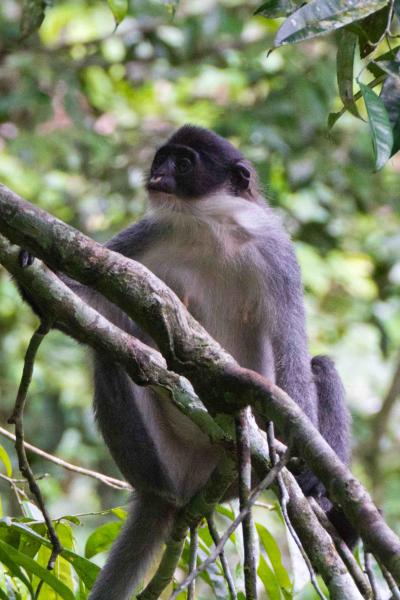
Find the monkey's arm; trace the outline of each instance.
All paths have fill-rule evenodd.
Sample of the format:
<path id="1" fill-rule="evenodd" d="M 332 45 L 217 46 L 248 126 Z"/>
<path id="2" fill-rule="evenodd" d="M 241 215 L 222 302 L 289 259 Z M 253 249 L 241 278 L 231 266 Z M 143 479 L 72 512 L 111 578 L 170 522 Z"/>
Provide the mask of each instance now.
<path id="1" fill-rule="evenodd" d="M 259 249 L 265 262 L 265 269 L 268 293 L 271 300 L 271 320 L 270 333 L 273 352 L 276 383 L 294 399 L 318 428 L 318 401 L 312 372 L 305 325 L 305 316 L 303 294 L 300 271 L 292 244 L 285 234 L 278 233 L 277 238 L 269 237 Z"/>
<path id="2" fill-rule="evenodd" d="M 106 245 L 107 248 L 133 259 L 139 259 L 141 253 L 145 251 L 162 233 L 162 229 L 155 220 L 150 218 L 145 218 L 122 231 L 112 238 Z M 69 287 L 86 302 L 104 314 L 111 305 L 108 301 L 103 298 L 99 293 L 69 277 L 61 272 L 57 272 L 57 276 Z M 28 289 L 24 288 L 17 283 L 21 296 L 31 307 L 34 312 L 41 318 L 46 317 L 38 304 L 31 296 Z M 22 268 L 28 268 L 35 258 L 26 251 L 21 249 L 20 260 Z M 62 322 L 55 322 L 54 327 L 61 330 L 65 333 L 69 334 L 68 330 L 63 326 Z"/>

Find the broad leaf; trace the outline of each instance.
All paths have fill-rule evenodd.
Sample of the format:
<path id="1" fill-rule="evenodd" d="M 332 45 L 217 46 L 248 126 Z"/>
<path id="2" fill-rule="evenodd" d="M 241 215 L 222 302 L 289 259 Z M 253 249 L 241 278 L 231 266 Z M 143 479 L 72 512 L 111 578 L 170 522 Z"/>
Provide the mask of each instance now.
<path id="1" fill-rule="evenodd" d="M 359 23 L 359 39 L 360 57 L 364 58 L 374 51 L 377 43 L 385 31 L 387 24 L 389 13 L 389 7 L 388 5 L 375 13 L 368 16 Z"/>
<path id="2" fill-rule="evenodd" d="M 127 14 L 129 6 L 128 4 L 128 0 L 108 0 L 108 4 L 112 12 L 117 24 L 118 24 L 124 19 Z"/>
<path id="3" fill-rule="evenodd" d="M 396 79 L 400 79 L 400 62 L 399 62 L 395 60 L 390 61 L 388 60 L 381 60 L 383 61 L 379 61 L 379 65 L 385 73 L 386 73 L 391 77 Z"/>
<path id="4" fill-rule="evenodd" d="M 20 568 L 19 561 L 16 561 L 14 557 L 2 546 L 3 542 L 0 540 L 0 561 L 8 570 L 12 576 L 20 580 L 27 588 L 30 592 L 32 596 L 34 595 L 32 586 L 29 580 L 22 569 Z M 8 543 L 4 545 L 8 548 Z"/>
<path id="5" fill-rule="evenodd" d="M 298 6 L 302 3 L 301 0 L 267 0 L 256 10 L 254 14 L 258 14 L 263 16 L 267 18 L 273 18 L 284 17 L 289 15 L 296 10 Z"/>
<path id="6" fill-rule="evenodd" d="M 344 106 L 341 110 L 335 113 L 330 113 L 328 117 L 328 129 L 332 128 L 340 117 L 346 112 L 346 108 Z M 372 89 L 383 82 L 384 78 L 384 74 L 376 77 L 373 81 L 369 82 L 367 87 Z M 363 97 L 361 90 L 354 95 L 354 101 L 357 101 Z"/>
<path id="7" fill-rule="evenodd" d="M 281 600 L 282 598 L 280 587 L 274 573 L 271 569 L 262 554 L 260 557 L 260 561 L 257 573 L 263 584 L 269 600 Z"/>
<path id="8" fill-rule="evenodd" d="M 345 29 L 344 29 L 339 33 L 338 40 L 337 63 L 337 75 L 339 94 L 345 108 L 355 116 L 360 117 L 354 98 L 353 89 L 353 70 L 355 51 L 358 37 L 353 33 Z"/>
<path id="9" fill-rule="evenodd" d="M 360 83 L 360 89 L 363 96 L 368 115 L 368 119 L 372 137 L 375 159 L 375 166 L 376 170 L 381 169 L 391 155 L 393 144 L 393 135 L 391 125 L 387 111 L 383 102 L 367 85 Z"/>
<path id="10" fill-rule="evenodd" d="M 399 22 L 400 22 L 400 1 L 398 0 L 394 0 L 394 11 Z"/>
<path id="11" fill-rule="evenodd" d="M 400 46 L 396 46 L 378 57 L 373 61 L 369 62 L 367 66 L 368 70 L 376 77 L 383 75 L 386 71 L 380 67 L 380 63 L 390 61 L 396 61 L 396 56 L 400 49 Z"/>
<path id="12" fill-rule="evenodd" d="M 261 524 L 257 523 L 256 526 L 260 541 L 268 556 L 274 571 L 277 580 L 281 588 L 290 594 L 293 586 L 287 571 L 283 565 L 281 551 L 275 539 L 269 531 Z"/>
<path id="13" fill-rule="evenodd" d="M 275 46 L 297 42 L 324 34 L 344 26 L 361 19 L 379 10 L 387 4 L 387 0 L 312 0 L 311 2 L 301 7 L 290 16 L 283 24 L 276 35 L 275 42 Z"/>
<path id="14" fill-rule="evenodd" d="M 92 587 L 100 569 L 96 564 L 70 550 L 64 548 L 62 555 L 73 567 L 78 576 L 85 584 L 88 588 Z M 38 549 L 42 545 L 47 548 L 51 548 L 51 544 L 49 540 L 32 529 L 24 523 L 16 522 L 15 521 L 10 523 L 3 521 L 0 525 L 6 526 L 10 529 L 19 533 L 31 540 L 32 544 L 36 544 Z M 25 552 L 25 544 L 20 547 L 26 554 L 31 555 L 31 551 Z"/>
<path id="15" fill-rule="evenodd" d="M 1 540 L 0 541 L 0 548 L 7 556 L 11 560 L 17 565 L 25 569 L 29 573 L 36 575 L 46 583 L 59 594 L 63 600 L 74 600 L 74 595 L 72 591 L 59 580 L 48 570 L 40 565 L 34 560 Z"/>
<path id="16" fill-rule="evenodd" d="M 389 61 L 383 61 L 387 69 L 391 74 L 386 80 L 383 85 L 380 97 L 387 111 L 392 128 L 393 136 L 392 156 L 400 150 L 400 80 L 399 76 L 400 66 L 400 55 L 399 60 Z"/>
<path id="17" fill-rule="evenodd" d="M 102 552 L 108 549 L 119 534 L 122 524 L 121 522 L 109 522 L 96 529 L 89 537 L 86 542 L 85 549 L 85 554 L 86 558 L 90 558 L 101 552 Z"/>
<path id="18" fill-rule="evenodd" d="M 20 30 L 21 28 L 21 37 L 26 38 L 39 28 L 43 21 L 45 16 L 45 10 L 46 4 L 45 0 L 23 0 Z"/>
<path id="19" fill-rule="evenodd" d="M 3 600 L 11 600 L 9 596 L 9 595 L 5 594 L 7 593 L 5 592 L 0 588 L 0 599 Z"/>
<path id="20" fill-rule="evenodd" d="M 12 475 L 12 465 L 8 454 L 5 449 L 1 444 L 0 447 L 0 460 L 3 464 L 5 466 L 6 474 L 9 477 L 13 476 Z"/>

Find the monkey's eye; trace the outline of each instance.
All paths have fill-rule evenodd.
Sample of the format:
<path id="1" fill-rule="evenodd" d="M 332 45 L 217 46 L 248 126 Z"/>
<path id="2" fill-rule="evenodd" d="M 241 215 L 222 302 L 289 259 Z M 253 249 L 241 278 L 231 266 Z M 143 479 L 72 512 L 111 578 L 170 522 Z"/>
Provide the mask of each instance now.
<path id="1" fill-rule="evenodd" d="M 189 172 L 192 168 L 192 164 L 191 160 L 185 157 L 181 158 L 176 161 L 176 168 L 179 174 L 184 174 Z"/>

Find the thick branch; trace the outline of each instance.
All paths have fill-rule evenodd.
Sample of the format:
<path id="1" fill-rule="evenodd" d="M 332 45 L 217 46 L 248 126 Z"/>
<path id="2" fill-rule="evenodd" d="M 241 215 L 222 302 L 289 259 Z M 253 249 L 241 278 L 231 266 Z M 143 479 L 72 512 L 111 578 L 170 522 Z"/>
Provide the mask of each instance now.
<path id="1" fill-rule="evenodd" d="M 189 383 L 175 374 L 167 371 L 164 366 L 162 357 L 152 349 L 147 347 L 114 326 L 83 302 L 50 271 L 38 262 L 28 269 L 21 269 L 18 260 L 19 251 L 0 236 L 0 261 L 17 277 L 21 284 L 29 288 L 35 300 L 39 300 L 45 310 L 52 308 L 55 317 L 62 316 L 70 331 L 78 338 L 103 351 L 108 351 L 113 360 L 118 359 L 134 379 L 138 373 L 143 377 L 150 372 L 153 378 L 158 376 L 156 390 L 164 390 L 167 382 L 170 390 L 171 381 L 176 385 L 169 396 L 179 409 L 193 419 L 212 440 L 224 447 L 230 446 L 230 439 L 216 424 L 195 395 Z M 188 527 L 195 522 L 198 516 L 210 513 L 236 475 L 235 465 L 228 465 L 227 473 L 222 476 L 221 466 L 202 492 L 192 500 L 186 511 L 185 522 Z M 251 448 L 255 468 L 261 480 L 270 467 L 267 441 L 264 434 L 257 428 L 254 417 L 250 416 L 249 421 Z M 342 579 L 342 565 L 340 559 L 335 560 L 334 552 L 329 553 L 329 559 L 324 563 L 323 549 L 319 554 L 318 567 L 328 586 L 334 586 L 337 579 Z M 310 526 L 311 521 L 305 520 L 297 522 L 298 532 L 301 538 L 306 538 L 311 548 L 320 548 L 319 522 Z M 294 512 L 302 510 L 298 500 L 303 496 L 299 490 L 291 501 Z M 159 581 L 166 579 L 161 571 Z M 148 354 L 141 360 L 141 351 Z M 157 370 L 147 367 L 148 363 Z M 148 384 L 155 380 L 148 378 Z M 345 594 L 342 598 L 352 597 Z"/>
<path id="2" fill-rule="evenodd" d="M 400 579 L 400 541 L 384 521 L 367 493 L 347 469 L 294 402 L 281 390 L 259 375 L 240 367 L 205 331 L 189 314 L 173 292 L 143 266 L 109 251 L 46 213 L 25 202 L 1 185 L 0 190 L 0 230 L 12 241 L 23 246 L 45 260 L 52 268 L 61 270 L 96 289 L 121 308 L 152 335 L 172 368 L 188 377 L 201 397 L 215 410 L 221 406 L 232 411 L 245 405 L 252 405 L 269 420 L 273 420 L 288 442 L 295 444 L 305 461 L 326 486 L 332 499 L 341 504 L 347 516 L 379 559 L 399 583 Z"/>
<path id="3" fill-rule="evenodd" d="M 324 511 L 319 505 L 315 499 L 311 497 L 309 500 L 313 510 L 321 524 L 329 534 L 333 541 L 338 552 L 353 578 L 364 599 L 368 600 L 372 600 L 372 591 L 369 582 L 360 568 L 353 554 L 344 542 L 329 519 Z"/>

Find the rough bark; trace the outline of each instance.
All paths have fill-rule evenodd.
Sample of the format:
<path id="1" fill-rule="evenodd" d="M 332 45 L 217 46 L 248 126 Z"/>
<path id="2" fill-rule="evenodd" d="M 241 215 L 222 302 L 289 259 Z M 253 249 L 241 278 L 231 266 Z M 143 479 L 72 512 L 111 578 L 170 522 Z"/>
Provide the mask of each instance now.
<path id="1" fill-rule="evenodd" d="M 174 293 L 142 265 L 113 253 L 45 212 L 24 201 L 5 187 L 0 185 L 0 231 L 13 242 L 22 246 L 44 260 L 51 268 L 62 271 L 102 293 L 141 325 L 156 341 L 169 367 L 189 379 L 211 413 L 219 411 L 232 412 L 246 405 L 250 405 L 278 426 L 288 444 L 294 444 L 302 457 L 325 485 L 333 501 L 339 503 L 368 546 L 396 579 L 400 583 L 400 541 L 385 522 L 366 491 L 343 464 L 307 418 L 287 394 L 258 374 L 240 367 L 206 332 L 190 315 Z"/>

